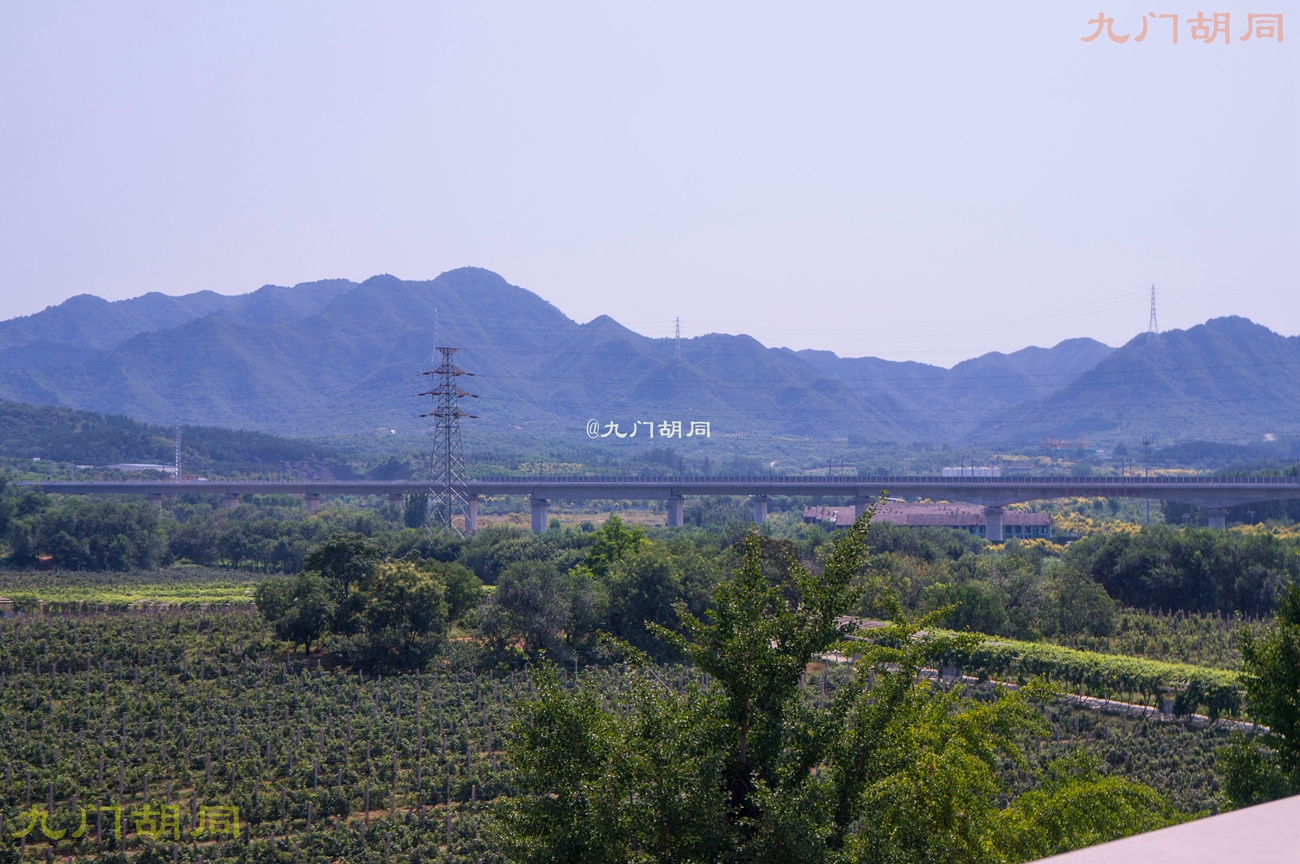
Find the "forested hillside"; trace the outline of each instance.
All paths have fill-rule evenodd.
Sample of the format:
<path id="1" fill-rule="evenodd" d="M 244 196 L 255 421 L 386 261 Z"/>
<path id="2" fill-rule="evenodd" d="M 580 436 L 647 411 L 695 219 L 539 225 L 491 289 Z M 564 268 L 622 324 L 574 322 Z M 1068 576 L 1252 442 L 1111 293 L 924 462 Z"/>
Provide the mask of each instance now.
<path id="1" fill-rule="evenodd" d="M 337 280 L 263 289 L 233 298 L 207 293 L 174 298 L 154 294 L 114 304 L 83 295 L 29 317 L 0 323 L 0 395 L 12 400 L 77 407 L 164 423 L 178 412 L 187 422 L 296 435 L 420 429 L 418 394 L 436 341 L 461 347 L 457 363 L 472 372 L 480 428 L 581 440 L 586 421 L 708 420 L 718 435 L 788 434 L 878 442 L 978 442 L 1021 445 L 1057 437 L 1235 440 L 1294 435 L 1300 428 L 1295 372 L 1300 369 L 1300 343 L 1242 319 L 1220 318 L 1185 331 L 1141 335 L 1117 350 L 1083 337 L 1045 348 L 986 354 L 950 368 L 768 347 L 745 335 L 708 334 L 681 340 L 644 338 L 603 315 L 581 325 L 544 300 L 486 270 L 462 267 L 428 281 L 406 281 L 384 274 L 359 283 Z"/>
<path id="2" fill-rule="evenodd" d="M 175 427 L 144 424 L 121 415 L 107 415 L 52 406 L 34 406 L 8 402 L 0 404 L 0 461 L 30 463 L 31 459 L 100 467 L 118 463 L 173 464 L 175 456 Z M 245 474 L 279 474 L 285 462 L 295 463 L 295 470 L 301 471 L 301 462 L 314 463 L 319 470 L 347 476 L 350 471 L 342 454 L 324 445 L 271 436 L 265 433 L 186 425 L 181 426 L 183 468 L 187 473 L 218 472 L 224 477 Z"/>
<path id="3" fill-rule="evenodd" d="M 1260 442 L 1267 435 L 1282 436 L 1300 429 L 1300 337 L 1284 337 L 1241 317 L 1224 317 L 1184 330 L 1141 334 L 1054 393 L 1002 412 L 977 433 L 983 441 L 1030 442 L 1043 438 L 1124 437 L 1133 440 L 1154 432 L 1168 438 L 1215 441 L 1244 437 Z"/>
<path id="4" fill-rule="evenodd" d="M 678 362 L 668 341 L 646 339 L 603 317 L 579 326 L 546 302 L 486 271 L 466 267 L 429 282 L 406 282 L 384 275 L 338 292 L 338 283 L 315 283 L 283 291 L 315 299 L 297 304 L 306 314 L 296 317 L 219 314 L 197 316 L 174 328 L 138 333 L 88 362 L 11 374 L 2 385 L 11 398 L 60 403 L 161 421 L 176 412 L 217 424 L 301 434 L 390 426 L 407 431 L 419 427 L 421 372 L 429 368 L 435 329 L 441 342 L 464 346 L 457 363 L 475 373 L 474 388 L 482 397 L 477 411 L 488 428 L 517 424 L 558 433 L 555 423 L 571 422 L 576 433 L 591 415 L 626 417 L 625 423 L 646 416 L 712 420 L 721 432 L 755 428 L 790 428 L 809 432 L 826 425 L 868 425 L 884 437 L 900 437 L 879 405 L 859 399 L 806 363 L 779 355 L 744 337 L 701 337 Z"/>

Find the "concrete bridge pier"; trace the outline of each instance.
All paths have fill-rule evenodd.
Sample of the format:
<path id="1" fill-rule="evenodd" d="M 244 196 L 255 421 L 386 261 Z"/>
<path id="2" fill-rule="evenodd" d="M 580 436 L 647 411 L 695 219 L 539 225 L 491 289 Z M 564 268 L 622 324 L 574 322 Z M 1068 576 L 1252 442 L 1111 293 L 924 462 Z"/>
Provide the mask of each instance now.
<path id="1" fill-rule="evenodd" d="M 479 496 L 475 495 L 467 495 L 466 502 L 465 531 L 469 534 L 475 534 L 478 529 L 478 510 Z"/>
<path id="2" fill-rule="evenodd" d="M 241 496 L 237 493 L 226 493 L 224 496 L 224 501 L 227 509 L 234 509 L 241 505 Z"/>
<path id="3" fill-rule="evenodd" d="M 161 509 L 164 496 L 162 494 L 155 493 L 147 495 L 147 499 L 151 505 L 156 509 Z"/>
<path id="4" fill-rule="evenodd" d="M 387 501 L 391 504 L 400 505 L 404 503 L 404 495 L 401 493 L 389 493 L 387 496 Z"/>
<path id="5" fill-rule="evenodd" d="M 986 540 L 990 543 L 1000 543 L 1004 541 L 1003 524 L 1003 506 L 985 506 L 984 511 L 986 522 Z"/>
<path id="6" fill-rule="evenodd" d="M 1209 528 L 1219 530 L 1226 530 L 1226 523 L 1227 509 L 1212 508 L 1207 511 Z"/>
<path id="7" fill-rule="evenodd" d="M 530 496 L 531 510 L 531 526 L 534 533 L 542 533 L 546 531 L 548 526 L 548 507 L 550 503 L 548 499 Z"/>
<path id="8" fill-rule="evenodd" d="M 855 515 L 855 521 L 864 515 L 877 500 L 874 498 L 863 496 L 857 496 L 854 501 Z"/>
<path id="9" fill-rule="evenodd" d="M 769 497 L 765 495 L 753 496 L 753 522 L 760 524 L 765 522 L 768 514 Z"/>
<path id="10" fill-rule="evenodd" d="M 303 493 L 303 499 L 308 512 L 313 512 L 319 508 L 321 504 L 321 495 L 317 493 Z"/>
<path id="11" fill-rule="evenodd" d="M 667 527 L 683 527 L 683 522 L 684 500 L 683 496 L 677 495 L 673 495 L 668 498 L 666 508 L 666 512 L 667 516 L 666 521 Z"/>

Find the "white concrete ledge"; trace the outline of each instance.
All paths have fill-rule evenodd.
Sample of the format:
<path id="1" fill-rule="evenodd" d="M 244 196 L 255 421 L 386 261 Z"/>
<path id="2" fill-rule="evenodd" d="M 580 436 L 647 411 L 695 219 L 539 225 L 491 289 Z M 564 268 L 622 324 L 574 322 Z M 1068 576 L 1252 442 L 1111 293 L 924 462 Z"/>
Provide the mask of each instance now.
<path id="1" fill-rule="evenodd" d="M 1196 821 L 1111 842 L 1040 860 L 1054 864 L 1182 864 L 1205 862 L 1212 864 L 1297 864 L 1300 860 L 1300 795 L 1277 801 L 1202 819 Z"/>

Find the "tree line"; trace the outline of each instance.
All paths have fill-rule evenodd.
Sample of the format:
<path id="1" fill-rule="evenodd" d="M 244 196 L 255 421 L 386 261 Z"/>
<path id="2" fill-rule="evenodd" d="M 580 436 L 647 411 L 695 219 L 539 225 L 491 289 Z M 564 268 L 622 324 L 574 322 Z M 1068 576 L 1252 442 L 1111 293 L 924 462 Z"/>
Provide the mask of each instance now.
<path id="1" fill-rule="evenodd" d="M 542 534 L 490 527 L 471 538 L 432 536 L 419 527 L 424 503 L 415 496 L 405 508 L 330 506 L 309 515 L 297 498 L 286 495 L 250 495 L 234 510 L 212 496 L 182 496 L 159 511 L 140 501 L 57 496 L 11 487 L 0 493 L 0 536 L 9 566 L 73 570 L 133 570 L 182 563 L 291 574 L 303 571 L 309 551 L 334 533 L 361 533 L 387 557 L 399 558 L 416 551 L 421 558 L 460 563 L 487 585 L 500 585 L 503 609 L 516 597 L 540 602 L 567 637 L 560 646 L 541 621 L 498 615 L 489 625 L 506 634 L 521 630 L 532 648 L 572 651 L 603 607 L 618 621 L 650 619 L 671 623 L 665 604 L 683 599 L 697 611 L 728 564 L 726 553 L 748 529 L 744 510 L 728 500 L 692 501 L 688 529 L 637 534 L 631 564 L 585 558 L 591 545 L 607 541 L 592 525 Z M 1064 547 L 1040 542 L 991 546 L 963 532 L 874 524 L 869 529 L 872 574 L 908 609 L 919 613 L 952 606 L 945 625 L 1026 640 L 1076 634 L 1107 637 L 1114 629 L 1122 608 L 1266 616 L 1275 608 L 1280 587 L 1300 575 L 1300 542 L 1263 531 L 1216 531 L 1165 526 L 1088 537 Z M 783 529 L 763 528 L 803 560 L 813 562 L 830 547 L 832 533 L 818 526 L 799 525 Z M 874 615 L 869 591 L 856 611 Z"/>

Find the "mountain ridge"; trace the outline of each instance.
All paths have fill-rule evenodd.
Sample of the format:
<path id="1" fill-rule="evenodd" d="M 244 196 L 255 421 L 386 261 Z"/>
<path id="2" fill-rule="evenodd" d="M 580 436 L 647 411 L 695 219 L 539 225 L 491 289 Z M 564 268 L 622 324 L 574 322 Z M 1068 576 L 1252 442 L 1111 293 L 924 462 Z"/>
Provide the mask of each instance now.
<path id="1" fill-rule="evenodd" d="M 1024 441 L 1026 432 L 1044 437 L 1077 438 L 1083 435 L 1140 435 L 1143 427 L 1174 426 L 1184 430 L 1184 440 L 1214 440 L 1247 434 L 1257 439 L 1265 435 L 1292 434 L 1300 425 L 1300 337 L 1286 337 L 1239 316 L 1224 316 L 1184 330 L 1143 333 L 1050 396 L 1009 410 L 989 421 L 979 434 L 988 441 Z"/>
<path id="2" fill-rule="evenodd" d="M 990 352 L 946 368 L 908 361 L 840 357 L 832 352 L 767 347 L 747 335 L 710 334 L 680 341 L 644 337 L 605 315 L 578 324 L 549 302 L 487 270 L 466 266 L 420 282 L 381 273 L 362 282 L 323 280 L 229 296 L 203 292 L 172 299 L 156 293 L 113 304 L 84 294 L 32 316 L 0 322 L 0 397 L 125 415 L 157 423 L 173 419 L 298 436 L 359 432 L 379 428 L 426 429 L 420 393 L 435 341 L 463 346 L 456 362 L 478 376 L 470 380 L 484 425 L 570 437 L 581 433 L 588 419 L 626 424 L 667 419 L 708 420 L 720 435 L 777 434 L 835 438 L 854 433 L 860 440 L 1028 443 L 1047 437 L 1129 435 L 1164 422 L 1124 408 L 1166 398 L 1184 406 L 1162 414 L 1169 437 L 1241 438 L 1300 429 L 1299 392 L 1265 368 L 1300 370 L 1300 339 L 1281 336 L 1244 319 L 1220 319 L 1151 339 L 1144 333 L 1117 349 L 1084 337 L 1008 353 Z M 1194 367 L 1202 354 L 1212 363 L 1231 363 L 1250 398 L 1233 417 L 1205 423 L 1208 408 L 1232 397 L 1222 386 L 1198 385 L 1177 367 Z M 94 330 L 97 341 L 76 339 Z"/>

